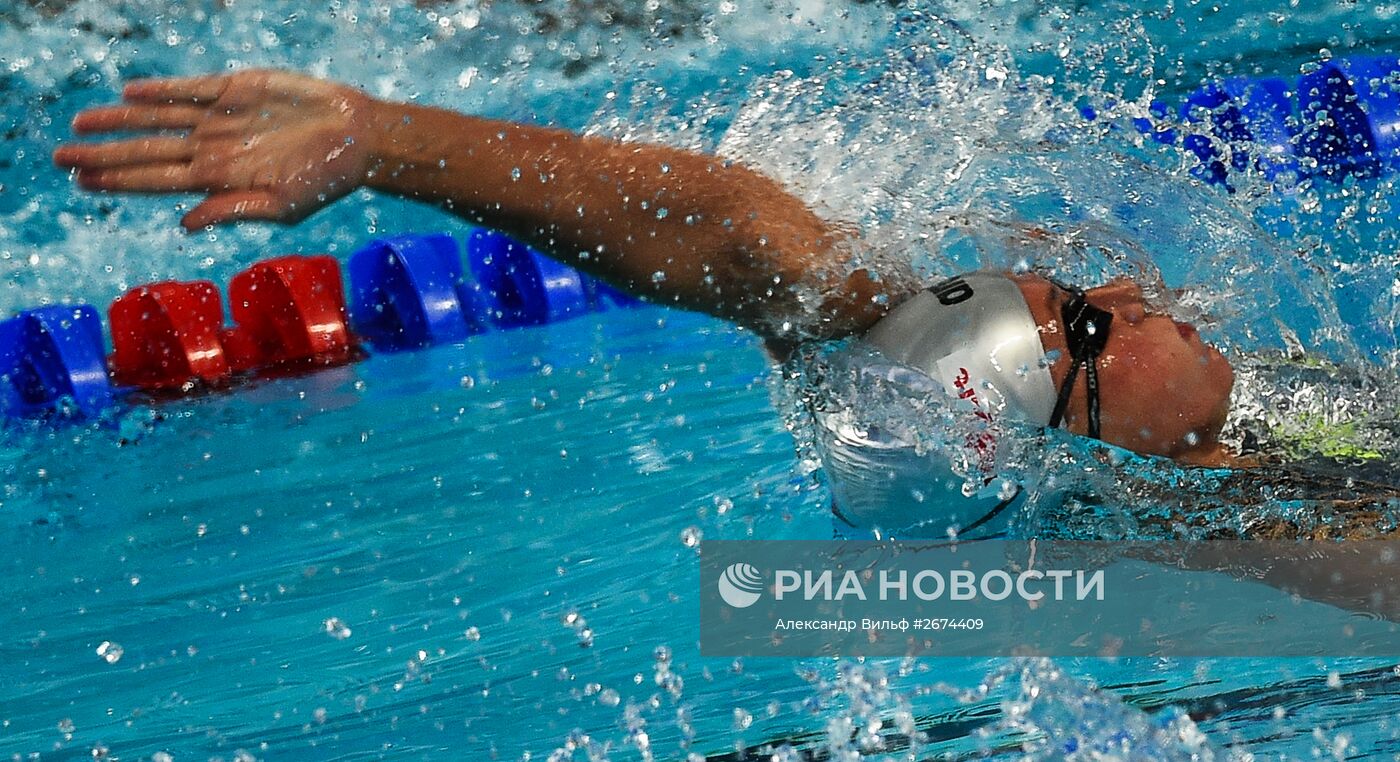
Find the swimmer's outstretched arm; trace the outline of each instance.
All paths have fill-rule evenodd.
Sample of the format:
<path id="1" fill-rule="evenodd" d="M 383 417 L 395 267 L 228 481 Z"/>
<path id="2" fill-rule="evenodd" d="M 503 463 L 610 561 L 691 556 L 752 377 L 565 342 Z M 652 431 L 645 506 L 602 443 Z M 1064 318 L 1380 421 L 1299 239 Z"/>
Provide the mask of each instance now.
<path id="1" fill-rule="evenodd" d="M 253 71 L 227 75 L 132 82 L 124 89 L 124 105 L 83 111 L 73 122 L 78 133 L 139 132 L 141 138 L 63 146 L 53 156 L 60 166 L 74 168 L 83 188 L 126 192 L 192 192 L 209 194 L 182 222 L 189 230 L 240 220 L 297 221 L 361 186 L 443 206 L 468 220 L 505 231 L 578 268 L 654 301 L 695 309 L 738 322 L 777 342 L 809 336 L 834 337 L 861 331 L 882 316 L 887 300 L 877 298 L 881 288 L 864 270 L 850 271 L 837 232 L 774 180 L 734 162 L 666 146 L 624 143 L 560 130 L 473 117 L 441 109 L 372 99 L 358 89 L 287 72 Z"/>

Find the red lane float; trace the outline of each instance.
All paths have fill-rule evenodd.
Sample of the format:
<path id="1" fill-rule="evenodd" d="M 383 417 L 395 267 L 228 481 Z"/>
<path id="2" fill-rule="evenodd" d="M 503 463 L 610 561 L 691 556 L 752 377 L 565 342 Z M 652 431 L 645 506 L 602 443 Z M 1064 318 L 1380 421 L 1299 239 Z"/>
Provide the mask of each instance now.
<path id="1" fill-rule="evenodd" d="M 347 326 L 346 308 L 339 266 L 334 257 L 323 256 L 286 256 L 259 263 L 233 277 L 229 287 L 230 307 L 236 327 L 224 332 L 224 344 L 232 368 L 238 372 L 296 363 L 334 364 L 349 360 L 355 345 Z"/>
<path id="2" fill-rule="evenodd" d="M 153 390 L 181 389 L 193 381 L 216 384 L 226 380 L 231 373 L 221 340 L 223 313 L 218 288 L 210 281 L 177 282 L 169 281 L 134 288 L 117 298 L 110 306 L 108 314 L 114 350 L 109 363 L 115 383 Z"/>
<path id="3" fill-rule="evenodd" d="M 338 263 L 329 256 L 286 256 L 254 265 L 233 277 L 229 290 L 234 326 L 225 329 L 222 304 L 217 287 L 209 281 L 167 282 L 134 288 L 114 301 L 108 312 L 115 350 L 109 363 L 116 383 L 156 391 L 184 389 L 191 383 L 224 384 L 235 374 L 303 363 L 332 364 L 348 361 L 356 347 L 346 325 L 345 307 Z"/>

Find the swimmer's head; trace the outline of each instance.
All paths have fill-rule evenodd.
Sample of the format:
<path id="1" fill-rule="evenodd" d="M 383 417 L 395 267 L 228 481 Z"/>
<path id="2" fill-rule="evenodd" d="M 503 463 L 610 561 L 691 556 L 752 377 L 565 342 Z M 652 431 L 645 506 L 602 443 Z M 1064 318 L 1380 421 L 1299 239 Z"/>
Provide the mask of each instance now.
<path id="1" fill-rule="evenodd" d="M 1148 310 L 1141 287 L 1124 278 L 1083 293 L 1088 304 L 1113 316 L 1107 340 L 1097 358 L 1100 411 L 1099 439 L 1140 453 L 1189 459 L 1215 450 L 1227 413 L 1234 372 L 1217 348 L 1203 342 L 1194 327 Z M 1073 363 L 1066 341 L 1064 306 L 1075 298 L 1073 292 L 1040 276 L 1028 275 L 1015 278 L 1040 329 L 1044 349 L 1057 358 L 1050 369 L 1058 390 L 1065 381 Z M 1082 372 L 1064 414 L 1065 426 L 1074 433 L 1088 434 L 1089 414 Z"/>
<path id="2" fill-rule="evenodd" d="M 980 415 L 1010 414 L 1037 425 L 1057 425 L 1140 453 L 1183 458 L 1203 457 L 1214 449 L 1225 417 L 1234 374 L 1219 352 L 1202 342 L 1194 328 L 1148 312 L 1140 289 L 1127 280 L 1082 292 L 1035 275 L 1009 276 L 991 273 L 975 273 L 944 281 L 899 306 L 868 332 L 867 339 L 889 357 L 928 373 Z"/>

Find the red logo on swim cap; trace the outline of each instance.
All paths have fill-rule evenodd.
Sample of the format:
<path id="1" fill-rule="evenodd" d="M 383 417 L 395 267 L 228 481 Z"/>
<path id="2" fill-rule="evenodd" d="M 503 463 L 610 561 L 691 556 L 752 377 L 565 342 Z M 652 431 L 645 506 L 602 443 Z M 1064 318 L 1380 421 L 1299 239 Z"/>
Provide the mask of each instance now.
<path id="1" fill-rule="evenodd" d="M 979 469 L 988 474 L 993 468 L 996 449 L 996 439 L 991 431 L 984 430 L 979 432 L 971 433 L 967 436 L 966 446 L 976 451 Z M 975 415 L 989 423 L 993 423 L 994 419 L 984 408 L 975 388 L 970 383 L 970 374 L 968 370 L 960 367 L 958 376 L 953 379 L 953 384 L 958 391 L 957 398 L 969 401 L 972 405 Z"/>

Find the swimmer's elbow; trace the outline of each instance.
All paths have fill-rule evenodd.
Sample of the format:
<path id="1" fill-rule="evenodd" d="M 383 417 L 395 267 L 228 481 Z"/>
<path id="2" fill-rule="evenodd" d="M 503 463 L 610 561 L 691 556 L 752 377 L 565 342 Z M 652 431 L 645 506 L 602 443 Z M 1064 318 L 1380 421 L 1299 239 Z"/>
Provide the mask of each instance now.
<path id="1" fill-rule="evenodd" d="M 823 320 L 823 337 L 835 339 L 864 333 L 887 314 L 897 304 L 913 293 L 904 279 L 884 279 L 875 277 L 870 269 L 862 268 L 848 274 L 822 305 Z"/>
<path id="2" fill-rule="evenodd" d="M 866 268 L 844 273 L 844 263 L 840 261 L 805 262 L 802 266 L 752 281 L 754 290 L 743 315 L 737 316 L 740 322 L 763 337 L 770 355 L 779 360 L 785 359 L 800 342 L 808 340 L 834 340 L 862 334 L 887 314 L 890 308 L 906 296 L 903 291 L 876 277 Z"/>
<path id="3" fill-rule="evenodd" d="M 725 215 L 727 244 L 721 272 L 711 273 L 716 289 L 732 300 L 736 289 L 743 293 L 739 303 L 729 303 L 734 313 L 724 315 L 758 332 L 781 355 L 803 339 L 836 339 L 864 332 L 905 296 L 912 279 L 895 273 L 876 272 L 873 265 L 857 261 L 856 233 L 822 219 L 807 204 L 776 181 L 750 169 L 735 167 L 737 181 L 726 196 L 735 213 Z"/>

